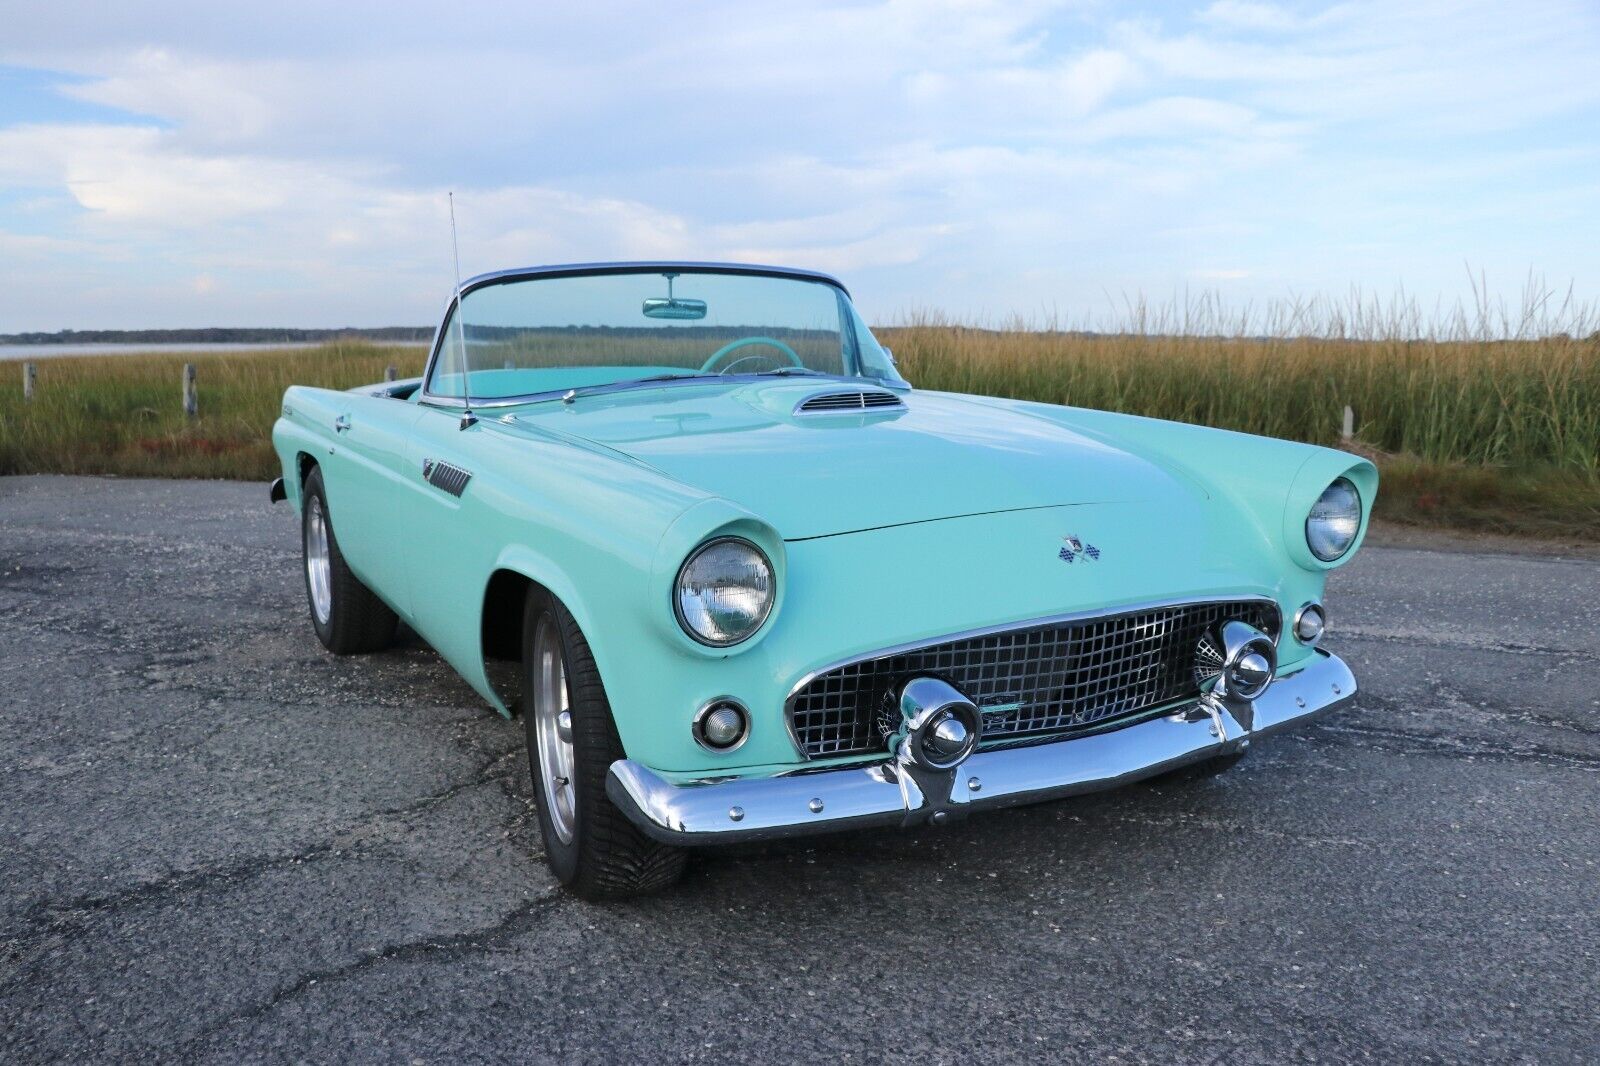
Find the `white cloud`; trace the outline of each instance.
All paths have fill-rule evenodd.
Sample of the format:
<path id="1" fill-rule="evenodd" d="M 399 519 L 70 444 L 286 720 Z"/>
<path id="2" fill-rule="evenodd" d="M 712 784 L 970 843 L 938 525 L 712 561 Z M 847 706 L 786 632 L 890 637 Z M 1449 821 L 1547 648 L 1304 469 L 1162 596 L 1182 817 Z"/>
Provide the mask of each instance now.
<path id="1" fill-rule="evenodd" d="M 0 245 L 34 266 L 0 301 L 0 322 L 21 325 L 125 324 L 129 307 L 172 324 L 191 314 L 272 322 L 427 321 L 450 282 L 444 190 L 456 187 L 468 271 L 535 261 L 679 255 L 777 260 L 847 272 L 869 309 L 934 299 L 961 313 L 1097 300 L 1103 288 L 1159 289 L 1202 277 L 1250 286 L 1387 284 L 1390 271 L 1453 279 L 1480 247 L 1512 249 L 1600 288 L 1600 263 L 1576 233 L 1600 206 L 1592 174 L 1600 158 L 1599 13 L 1579 0 L 1539 0 L 1512 9 L 1483 0 L 1361 0 L 1321 7 L 1221 0 L 1159 18 L 1100 3 L 914 2 L 808 5 L 717 0 L 690 14 L 691 31 L 670 34 L 628 5 L 465 7 L 279 5 L 227 11 L 157 0 L 88 17 L 37 5 L 9 18 L 0 60 L 76 73 L 70 97 L 153 118 L 126 125 L 38 122 L 0 129 Z M 62 296 L 76 285 L 100 302 Z"/>
<path id="2" fill-rule="evenodd" d="M 1227 26 L 1255 30 L 1287 30 L 1297 28 L 1302 21 L 1278 5 L 1240 0 L 1217 0 L 1199 14 L 1202 20 Z"/>

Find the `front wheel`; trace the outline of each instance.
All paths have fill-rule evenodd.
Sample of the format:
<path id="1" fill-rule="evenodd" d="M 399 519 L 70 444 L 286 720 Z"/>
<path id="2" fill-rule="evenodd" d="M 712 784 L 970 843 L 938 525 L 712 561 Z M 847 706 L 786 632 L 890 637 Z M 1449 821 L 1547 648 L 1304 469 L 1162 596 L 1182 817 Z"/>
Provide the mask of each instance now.
<path id="1" fill-rule="evenodd" d="M 558 602 L 537 588 L 530 590 L 524 608 L 523 711 L 531 771 L 546 857 L 557 878 L 580 896 L 591 899 L 620 898 L 662 890 L 679 880 L 685 865 L 685 852 L 653 841 L 638 830 L 606 795 L 605 782 L 611 763 L 624 756 L 605 692 L 586 639 L 569 612 Z"/>
<path id="2" fill-rule="evenodd" d="M 399 621 L 395 613 L 353 575 L 346 563 L 333 528 L 321 469 L 313 468 L 304 482 L 302 510 L 302 534 L 305 581 L 310 612 L 316 634 L 329 651 L 342 655 L 378 651 L 392 644 Z"/>

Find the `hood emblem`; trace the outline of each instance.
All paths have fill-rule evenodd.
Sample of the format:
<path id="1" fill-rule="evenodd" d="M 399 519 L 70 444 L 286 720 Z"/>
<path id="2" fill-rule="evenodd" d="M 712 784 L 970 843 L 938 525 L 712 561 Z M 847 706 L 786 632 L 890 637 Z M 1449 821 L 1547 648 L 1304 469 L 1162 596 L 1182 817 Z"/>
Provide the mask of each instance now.
<path id="1" fill-rule="evenodd" d="M 1069 564 L 1074 563 L 1077 558 L 1085 557 L 1091 560 L 1098 560 L 1101 553 L 1097 547 L 1084 541 L 1076 535 L 1069 535 L 1063 538 L 1064 546 L 1058 553 L 1058 557 L 1063 561 Z"/>

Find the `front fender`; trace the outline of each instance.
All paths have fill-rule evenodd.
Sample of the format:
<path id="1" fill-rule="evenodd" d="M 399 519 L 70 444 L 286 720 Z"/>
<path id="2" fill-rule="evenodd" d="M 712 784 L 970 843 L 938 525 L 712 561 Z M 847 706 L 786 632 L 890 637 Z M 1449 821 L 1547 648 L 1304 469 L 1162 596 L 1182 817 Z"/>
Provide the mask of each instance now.
<path id="1" fill-rule="evenodd" d="M 1110 412 L 1020 401 L 993 400 L 1069 427 L 1182 474 L 1236 514 L 1236 528 L 1284 560 L 1318 575 L 1349 561 L 1365 537 L 1378 485 L 1378 470 L 1369 460 L 1335 449 L 1202 426 Z M 1331 564 L 1317 560 L 1306 547 L 1303 522 L 1312 505 L 1327 485 L 1340 476 L 1349 477 L 1361 491 L 1363 515 L 1357 538 L 1349 552 Z"/>

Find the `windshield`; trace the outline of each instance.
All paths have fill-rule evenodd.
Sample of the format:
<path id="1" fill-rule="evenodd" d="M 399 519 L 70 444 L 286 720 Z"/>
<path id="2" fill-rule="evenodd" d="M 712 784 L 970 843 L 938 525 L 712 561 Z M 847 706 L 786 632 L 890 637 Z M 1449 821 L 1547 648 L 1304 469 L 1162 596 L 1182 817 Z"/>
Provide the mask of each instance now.
<path id="1" fill-rule="evenodd" d="M 474 402 L 673 377 L 766 374 L 822 374 L 899 381 L 891 362 L 839 289 L 822 281 L 763 275 L 653 270 L 648 272 L 527 278 L 474 289 L 462 300 L 460 324 L 448 317 L 426 391 L 433 396 L 462 397 L 461 337 L 468 347 L 466 369 Z"/>

